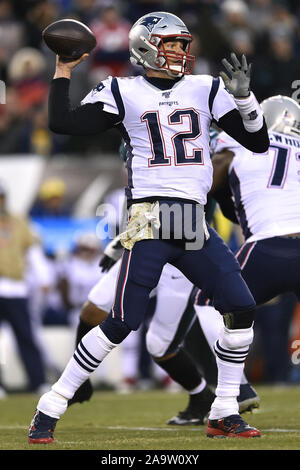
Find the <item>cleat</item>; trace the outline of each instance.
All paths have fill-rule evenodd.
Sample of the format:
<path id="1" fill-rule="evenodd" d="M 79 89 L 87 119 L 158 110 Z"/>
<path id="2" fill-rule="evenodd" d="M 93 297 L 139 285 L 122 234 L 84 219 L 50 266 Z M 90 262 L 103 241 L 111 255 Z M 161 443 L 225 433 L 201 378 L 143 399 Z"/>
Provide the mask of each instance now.
<path id="1" fill-rule="evenodd" d="M 207 420 L 208 414 L 210 410 L 211 405 L 215 398 L 215 396 L 207 386 L 203 391 L 199 393 L 194 395 L 190 395 L 189 399 L 189 403 L 187 407 L 184 411 L 179 412 L 178 415 L 170 419 L 167 423 L 169 425 L 177 425 L 181 426 L 188 425 L 203 425 Z"/>
<path id="2" fill-rule="evenodd" d="M 47 415 L 38 410 L 36 410 L 31 423 L 28 433 L 28 442 L 31 444 L 48 444 L 54 442 L 54 439 L 53 435 L 56 424 L 58 420 Z"/>
<path id="3" fill-rule="evenodd" d="M 259 408 L 260 404 L 260 399 L 258 395 L 252 386 L 248 383 L 246 384 L 241 384 L 240 387 L 240 394 L 237 398 L 237 399 L 239 406 L 239 413 L 241 414 L 247 412 L 252 412 L 253 409 L 255 409 Z"/>
<path id="4" fill-rule="evenodd" d="M 93 388 L 90 380 L 88 379 L 78 388 L 74 395 L 68 402 L 68 407 L 76 403 L 82 403 L 85 401 L 89 401 L 91 397 L 93 394 Z"/>
<path id="5" fill-rule="evenodd" d="M 206 432 L 206 436 L 210 438 L 224 438 L 228 437 L 233 438 L 245 438 L 260 437 L 261 435 L 259 431 L 255 428 L 250 426 L 238 415 L 231 415 L 224 418 L 213 420 L 208 420 Z"/>

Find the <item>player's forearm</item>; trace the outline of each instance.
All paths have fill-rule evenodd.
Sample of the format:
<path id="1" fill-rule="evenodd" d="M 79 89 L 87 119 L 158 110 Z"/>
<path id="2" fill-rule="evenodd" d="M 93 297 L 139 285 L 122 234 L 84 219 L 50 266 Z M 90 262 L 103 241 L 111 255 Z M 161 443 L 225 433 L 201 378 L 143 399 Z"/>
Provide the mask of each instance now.
<path id="1" fill-rule="evenodd" d="M 267 151 L 269 147 L 270 143 L 268 133 L 264 118 L 262 122 L 262 127 L 258 131 L 254 132 L 250 132 L 246 130 L 240 113 L 236 110 L 233 110 L 223 116 L 218 122 L 218 126 L 224 130 L 229 135 L 243 146 L 249 150 L 256 153 L 263 153 Z"/>
<path id="2" fill-rule="evenodd" d="M 70 80 L 65 77 L 61 77 L 52 80 L 50 88 L 48 113 L 49 127 L 54 133 L 79 136 L 88 135 L 93 135 L 104 131 L 114 126 L 117 116 L 104 112 L 102 103 L 86 104 L 71 110 L 69 95 Z"/>

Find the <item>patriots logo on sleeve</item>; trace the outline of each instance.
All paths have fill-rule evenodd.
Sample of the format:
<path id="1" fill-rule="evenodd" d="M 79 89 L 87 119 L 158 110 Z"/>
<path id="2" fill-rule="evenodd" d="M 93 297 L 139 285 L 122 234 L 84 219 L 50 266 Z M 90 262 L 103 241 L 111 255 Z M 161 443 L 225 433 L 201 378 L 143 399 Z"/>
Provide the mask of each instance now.
<path id="1" fill-rule="evenodd" d="M 105 86 L 101 81 L 98 85 L 93 88 L 93 93 L 98 92 L 100 92 L 104 87 L 105 89 Z"/>
<path id="2" fill-rule="evenodd" d="M 149 32 L 153 32 L 152 31 L 155 25 L 159 23 L 158 22 L 162 20 L 162 18 L 157 16 L 147 16 L 140 24 L 145 26 L 149 31 Z"/>

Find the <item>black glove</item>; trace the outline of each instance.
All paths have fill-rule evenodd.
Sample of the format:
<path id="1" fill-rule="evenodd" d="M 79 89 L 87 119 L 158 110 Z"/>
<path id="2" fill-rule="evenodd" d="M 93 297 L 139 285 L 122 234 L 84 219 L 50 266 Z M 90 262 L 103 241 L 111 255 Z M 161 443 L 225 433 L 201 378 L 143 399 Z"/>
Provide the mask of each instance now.
<path id="1" fill-rule="evenodd" d="M 102 272 L 108 272 L 116 262 L 118 260 L 116 260 L 112 258 L 107 255 L 104 255 L 101 259 L 99 263 L 99 267 L 101 268 Z"/>

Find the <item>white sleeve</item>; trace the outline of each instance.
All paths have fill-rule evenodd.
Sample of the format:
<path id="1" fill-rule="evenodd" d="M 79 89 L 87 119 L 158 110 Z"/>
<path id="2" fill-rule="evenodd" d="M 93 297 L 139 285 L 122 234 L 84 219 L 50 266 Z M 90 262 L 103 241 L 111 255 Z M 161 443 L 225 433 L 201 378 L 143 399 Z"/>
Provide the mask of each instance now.
<path id="1" fill-rule="evenodd" d="M 211 113 L 214 119 L 217 121 L 223 116 L 232 110 L 238 108 L 232 96 L 228 92 L 225 88 L 223 80 L 219 77 L 213 80 L 212 84 L 219 82 L 218 89 L 214 97 L 211 109 Z"/>
<path id="2" fill-rule="evenodd" d="M 99 102 L 103 103 L 103 110 L 110 113 L 119 115 L 118 107 L 114 98 L 111 88 L 112 77 L 108 77 L 108 78 L 104 80 L 91 90 L 87 96 L 81 101 L 81 105 L 89 103 L 94 103 Z"/>
<path id="3" fill-rule="evenodd" d="M 231 150 L 235 152 L 237 148 L 241 147 L 241 145 L 235 140 L 227 134 L 225 132 L 221 132 L 218 137 L 216 145 L 214 151 L 216 153 L 223 151 L 224 149 Z"/>
<path id="4" fill-rule="evenodd" d="M 34 276 L 35 279 L 40 286 L 48 286 L 52 284 L 52 278 L 49 266 L 47 260 L 41 247 L 39 244 L 34 244 L 27 250 L 26 257 L 27 262 Z"/>

